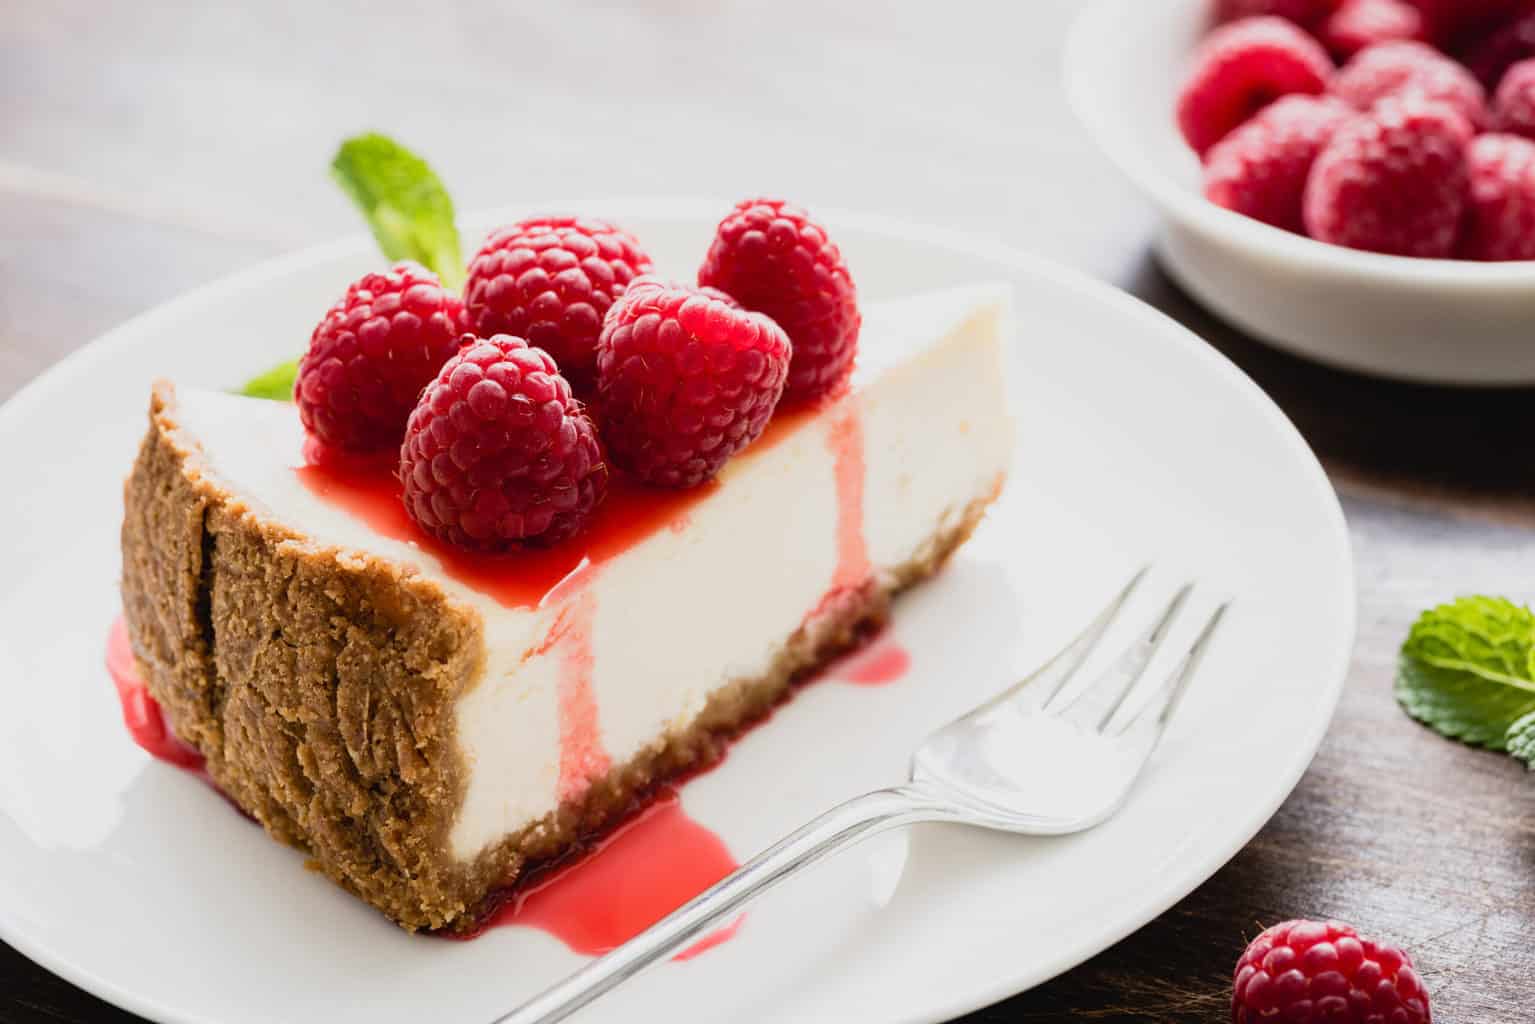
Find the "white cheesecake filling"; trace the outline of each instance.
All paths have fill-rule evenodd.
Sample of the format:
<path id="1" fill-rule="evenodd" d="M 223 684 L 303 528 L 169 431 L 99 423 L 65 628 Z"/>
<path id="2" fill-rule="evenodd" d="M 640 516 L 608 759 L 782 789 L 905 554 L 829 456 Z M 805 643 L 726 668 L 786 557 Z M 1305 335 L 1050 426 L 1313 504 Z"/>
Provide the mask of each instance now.
<path id="1" fill-rule="evenodd" d="M 871 567 L 885 574 L 908 561 L 933 534 L 994 488 L 1012 459 L 1013 426 L 1007 412 L 1002 350 L 1010 304 L 1006 287 L 990 286 L 941 292 L 867 307 L 851 396 L 796 426 L 772 446 L 749 449 L 729 463 L 716 490 L 690 508 L 684 529 L 662 529 L 594 569 L 588 581 L 537 608 L 509 608 L 454 579 L 429 551 L 379 534 L 360 519 L 314 494 L 292 470 L 302 463 L 302 428 L 290 405 L 190 390 L 180 393 L 181 425 L 203 447 L 207 471 L 272 519 L 301 530 L 316 545 L 371 553 L 415 568 L 481 615 L 487 648 L 483 678 L 458 702 L 457 725 L 469 782 L 450 837 L 454 856 L 465 859 L 556 809 L 561 799 L 561 679 L 570 655 L 559 642 L 526 661 L 576 601 L 587 601 L 589 660 L 584 669 L 601 749 L 610 764 L 620 764 L 689 726 L 715 690 L 734 680 L 765 675 L 782 646 L 824 599 L 838 569 L 839 496 L 833 427 L 851 412 L 862 426 L 862 535 Z"/>

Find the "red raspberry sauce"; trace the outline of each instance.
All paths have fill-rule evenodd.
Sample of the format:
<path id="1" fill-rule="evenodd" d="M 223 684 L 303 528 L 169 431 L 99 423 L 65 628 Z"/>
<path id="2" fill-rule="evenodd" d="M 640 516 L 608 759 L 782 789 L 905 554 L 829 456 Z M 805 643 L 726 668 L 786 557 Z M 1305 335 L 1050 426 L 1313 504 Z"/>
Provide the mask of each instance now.
<path id="1" fill-rule="evenodd" d="M 890 637 L 882 635 L 873 640 L 868 646 L 856 651 L 829 667 L 824 674 L 828 677 L 863 686 L 877 686 L 892 683 L 904 677 L 910 667 L 910 655 L 904 647 Z"/>
<path id="2" fill-rule="evenodd" d="M 850 402 L 848 408 L 832 426 L 827 440 L 834 458 L 834 474 L 838 505 L 836 529 L 838 560 L 831 587 L 833 593 L 858 590 L 870 581 L 872 574 L 864 527 L 865 451 L 862 419 L 857 405 Z"/>
<path id="3" fill-rule="evenodd" d="M 199 752 L 180 741 L 167 725 L 159 705 L 150 694 L 138 671 L 125 621 L 120 615 L 112 624 L 108 637 L 106 663 L 118 696 L 125 725 L 135 743 L 155 758 L 196 773 L 202 773 L 205 761 Z"/>
<path id="4" fill-rule="evenodd" d="M 640 811 L 622 822 L 585 854 L 535 878 L 487 918 L 474 935 L 492 927 L 519 925 L 539 928 L 560 939 L 574 952 L 598 956 L 619 946 L 735 870 L 738 863 L 718 835 L 687 816 L 675 789 L 665 789 Z M 675 956 L 680 960 L 688 959 L 731 938 L 743 922 L 741 917 Z"/>
<path id="5" fill-rule="evenodd" d="M 401 486 L 390 466 L 327 457 L 306 444 L 304 464 L 294 468 L 299 479 L 315 496 L 345 509 L 385 537 L 413 544 L 437 557 L 447 575 L 509 607 L 524 608 L 554 600 L 556 587 L 584 566 L 594 568 L 663 529 L 684 529 L 690 509 L 720 486 L 714 481 L 683 491 L 645 487 L 616 472 L 610 479 L 607 496 L 595 511 L 588 527 L 570 540 L 547 548 L 531 548 L 498 557 L 463 550 L 429 536 L 411 521 L 403 506 Z M 839 525 L 839 549 L 849 528 L 857 531 L 857 549 L 862 552 L 862 439 L 855 412 L 847 416 L 834 434 L 848 438 L 835 443 L 846 449 L 857 446 L 856 458 L 846 470 L 838 458 L 838 492 L 844 516 L 856 520 L 851 528 Z M 776 415 L 753 447 L 761 451 L 779 442 L 817 409 L 809 407 Z M 858 473 L 854 500 L 850 476 Z M 842 582 L 843 563 L 839 563 L 838 583 Z M 861 562 L 867 575 L 866 554 Z"/>
<path id="6" fill-rule="evenodd" d="M 593 657 L 591 643 L 591 631 L 597 604 L 595 594 L 587 589 L 562 610 L 554 632 L 563 632 L 554 641 L 560 645 L 559 693 L 560 755 L 558 794 L 562 801 L 580 799 L 593 781 L 607 774 L 611 767 L 611 760 L 602 743 L 596 702 L 592 684 Z"/>
<path id="7" fill-rule="evenodd" d="M 377 532 L 392 539 L 411 543 L 436 557 L 448 575 L 510 608 L 536 607 L 560 582 L 587 563 L 598 565 L 662 529 L 684 527 L 690 508 L 715 488 L 713 483 L 690 491 L 656 491 L 616 476 L 611 480 L 607 497 L 595 512 L 587 529 L 564 543 L 545 548 L 532 548 L 501 556 L 471 552 L 437 540 L 418 528 L 405 511 L 400 483 L 391 473 L 308 463 L 295 469 L 298 479 L 317 496 L 331 504 L 343 507 Z"/>

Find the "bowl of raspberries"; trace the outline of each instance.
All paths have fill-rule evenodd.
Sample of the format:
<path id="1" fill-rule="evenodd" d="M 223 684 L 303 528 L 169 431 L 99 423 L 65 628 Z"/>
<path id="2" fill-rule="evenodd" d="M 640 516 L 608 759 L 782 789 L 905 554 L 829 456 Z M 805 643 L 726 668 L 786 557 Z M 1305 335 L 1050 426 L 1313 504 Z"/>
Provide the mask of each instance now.
<path id="1" fill-rule="evenodd" d="M 1317 361 L 1378 376 L 1463 386 L 1535 385 L 1535 0 L 1098 0 L 1081 15 L 1068 46 L 1067 83 L 1074 107 L 1093 138 L 1164 216 L 1157 249 L 1167 272 L 1208 308 L 1255 336 Z"/>

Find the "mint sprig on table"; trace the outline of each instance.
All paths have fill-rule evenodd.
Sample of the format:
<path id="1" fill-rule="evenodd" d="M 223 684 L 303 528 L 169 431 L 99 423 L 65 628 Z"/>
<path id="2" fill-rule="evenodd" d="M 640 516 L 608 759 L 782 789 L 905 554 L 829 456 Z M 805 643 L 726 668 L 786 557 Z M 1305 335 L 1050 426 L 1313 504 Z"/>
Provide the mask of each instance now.
<path id="1" fill-rule="evenodd" d="M 385 256 L 391 261 L 413 260 L 434 271 L 448 291 L 460 291 L 466 275 L 452 199 L 431 167 L 413 152 L 383 134 L 369 133 L 344 140 L 331 163 L 331 175 L 361 210 Z M 298 363 L 291 360 L 248 381 L 238 392 L 250 397 L 290 401 Z"/>
<path id="2" fill-rule="evenodd" d="M 1425 612 L 1413 626 L 1401 652 L 1396 683 L 1396 698 L 1410 715 L 1449 738 L 1510 753 L 1535 767 L 1535 612 L 1500 598 L 1480 596 L 1463 598 Z"/>
<path id="3" fill-rule="evenodd" d="M 1535 768 L 1535 711 L 1519 719 L 1509 728 L 1506 738 L 1508 752 Z"/>

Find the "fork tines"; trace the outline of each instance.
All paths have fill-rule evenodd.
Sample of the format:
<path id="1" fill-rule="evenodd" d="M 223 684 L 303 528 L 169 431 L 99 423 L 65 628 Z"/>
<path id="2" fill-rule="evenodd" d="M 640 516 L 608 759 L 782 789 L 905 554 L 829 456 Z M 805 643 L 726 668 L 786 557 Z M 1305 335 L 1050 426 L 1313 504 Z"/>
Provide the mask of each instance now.
<path id="1" fill-rule="evenodd" d="M 1117 736 L 1143 721 L 1154 707 L 1159 727 L 1169 722 L 1231 602 L 1221 602 L 1210 614 L 1196 638 L 1154 694 L 1126 717 L 1119 714 L 1164 643 L 1195 587 L 1194 581 L 1180 587 L 1153 622 L 1089 685 L 1073 688 L 1070 684 L 1148 574 L 1150 565 L 1137 572 L 1082 634 L 1021 685 L 1042 684 L 1049 689 L 1040 710 L 1047 714 L 1078 719 L 1090 715 L 1097 732 L 1108 733 L 1117 716 L 1124 719 L 1113 732 Z"/>

